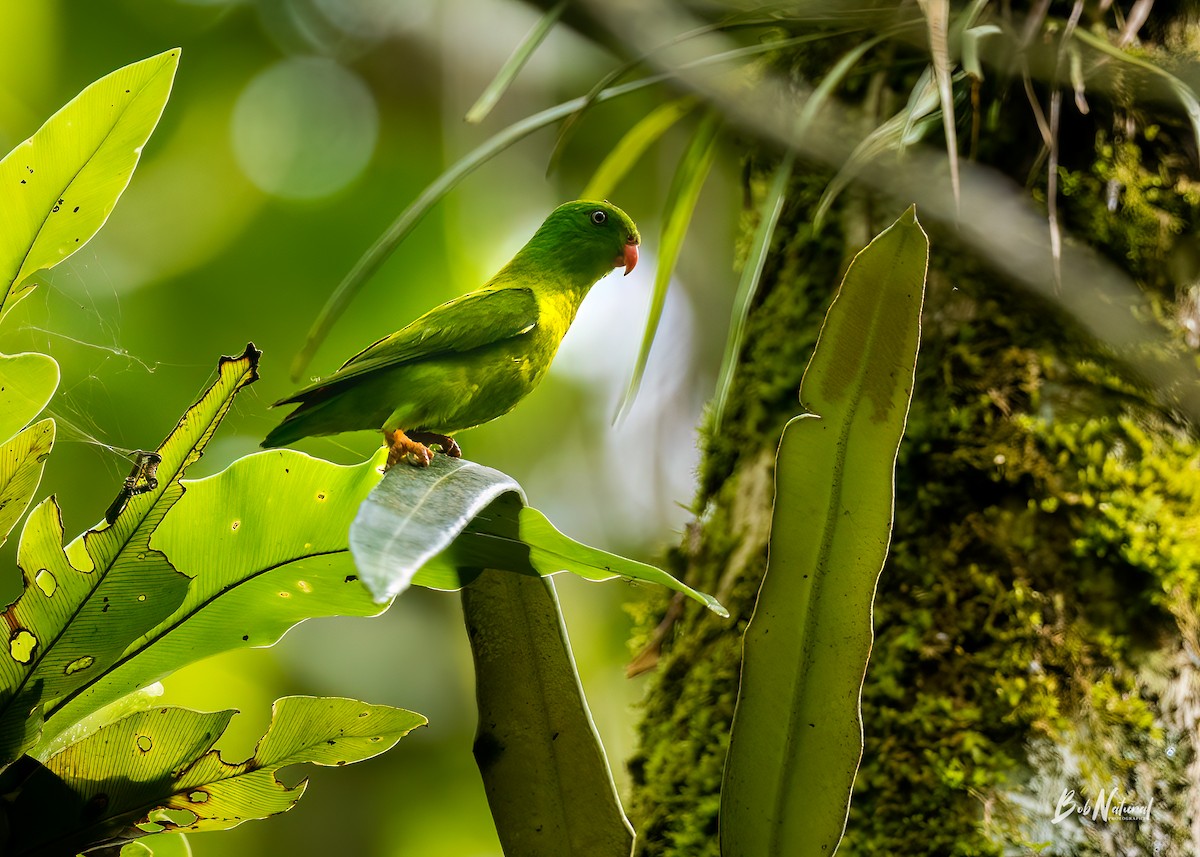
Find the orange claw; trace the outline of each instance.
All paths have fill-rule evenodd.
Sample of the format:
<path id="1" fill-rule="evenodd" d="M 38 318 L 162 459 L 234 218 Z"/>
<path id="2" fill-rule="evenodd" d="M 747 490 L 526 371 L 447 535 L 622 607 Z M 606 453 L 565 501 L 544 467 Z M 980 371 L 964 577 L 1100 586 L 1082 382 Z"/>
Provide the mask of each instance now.
<path id="1" fill-rule="evenodd" d="M 402 460 L 413 466 L 422 467 L 428 466 L 432 461 L 434 454 L 427 446 L 408 437 L 403 430 L 398 429 L 393 432 L 383 432 L 389 450 L 385 470 L 389 469 Z"/>
<path id="2" fill-rule="evenodd" d="M 462 458 L 462 453 L 459 445 L 452 437 L 429 431 L 413 431 L 408 436 L 410 440 L 427 445 L 437 444 L 443 453 L 452 458 Z"/>

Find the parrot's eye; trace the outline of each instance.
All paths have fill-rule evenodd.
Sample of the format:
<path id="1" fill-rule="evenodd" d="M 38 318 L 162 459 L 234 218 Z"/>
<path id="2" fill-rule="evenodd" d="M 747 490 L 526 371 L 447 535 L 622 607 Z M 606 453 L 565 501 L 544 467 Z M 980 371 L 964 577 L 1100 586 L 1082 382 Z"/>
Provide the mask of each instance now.
<path id="1" fill-rule="evenodd" d="M 608 217 L 606 212 L 602 210 L 596 210 L 591 213 L 590 218 L 593 223 L 597 225 L 602 225 L 606 222 Z"/>

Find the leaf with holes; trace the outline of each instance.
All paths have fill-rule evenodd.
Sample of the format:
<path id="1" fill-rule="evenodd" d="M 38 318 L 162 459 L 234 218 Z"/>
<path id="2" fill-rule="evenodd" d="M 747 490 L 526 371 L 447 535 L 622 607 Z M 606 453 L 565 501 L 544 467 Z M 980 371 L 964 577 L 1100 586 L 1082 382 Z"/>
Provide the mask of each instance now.
<path id="1" fill-rule="evenodd" d="M 45 735 L 48 741 L 86 714 L 201 658 L 236 648 L 273 645 L 292 626 L 308 618 L 335 615 L 375 616 L 388 605 L 375 603 L 358 578 L 346 536 L 358 507 L 381 478 L 380 466 L 387 451 L 381 448 L 378 456 L 354 467 L 340 466 L 290 450 L 274 450 L 245 456 L 214 476 L 182 482 L 183 495 L 151 536 L 151 548 L 162 552 L 175 568 L 193 580 L 179 607 L 127 648 L 108 671 L 47 707 Z"/>
<path id="2" fill-rule="evenodd" d="M 29 505 L 41 479 L 45 461 L 51 450 L 55 439 L 55 422 L 51 419 L 47 419 L 30 426 L 0 446 L 0 546 L 5 543 L 10 532 Z"/>
<path id="3" fill-rule="evenodd" d="M 111 525 L 92 529 L 64 549 L 62 520 L 53 496 L 35 507 L 24 525 L 18 548 L 18 562 L 24 577 L 24 593 L 2 613 L 8 632 L 8 649 L 0 653 L 0 766 L 7 766 L 35 743 L 41 728 L 43 705 L 77 690 L 111 668 L 129 644 L 170 615 L 184 599 L 189 579 L 175 570 L 162 553 L 149 547 L 150 536 L 182 493 L 178 480 L 187 466 L 196 461 L 239 389 L 257 378 L 258 351 L 250 345 L 239 358 L 221 358 L 216 381 L 186 413 L 160 447 L 156 483 L 128 499 Z"/>
<path id="4" fill-rule="evenodd" d="M 145 144 L 157 124 L 169 96 L 180 52 L 175 48 L 113 72 L 90 85 L 52 117 L 32 136 L 12 150 L 0 163 L 0 317 L 28 290 L 21 285 L 35 272 L 56 265 L 77 251 L 101 228 L 127 186 Z"/>
<path id="5" fill-rule="evenodd" d="M 280 768 L 301 763 L 337 767 L 382 754 L 427 719 L 414 712 L 342 698 L 297 697 L 276 700 L 270 725 L 251 758 L 237 764 L 227 763 L 213 747 L 228 725 L 235 711 L 204 713 L 180 708 L 160 707 L 128 715 L 54 754 L 27 778 L 10 811 L 12 834 L 6 853 L 11 857 L 68 854 L 165 831 L 202 831 L 228 829 L 248 820 L 264 818 L 291 809 L 306 790 L 307 779 L 290 789 L 276 778 Z"/>

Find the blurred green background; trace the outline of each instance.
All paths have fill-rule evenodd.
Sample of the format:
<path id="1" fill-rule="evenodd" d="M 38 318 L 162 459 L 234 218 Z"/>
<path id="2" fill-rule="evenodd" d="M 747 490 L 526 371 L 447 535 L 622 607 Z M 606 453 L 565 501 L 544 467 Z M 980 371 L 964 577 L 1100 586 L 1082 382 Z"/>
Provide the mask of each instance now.
<path id="1" fill-rule="evenodd" d="M 209 379 L 219 355 L 240 353 L 248 340 L 264 350 L 261 380 L 242 395 L 191 477 L 212 473 L 251 451 L 279 417 L 267 405 L 292 389 L 287 367 L 323 301 L 358 256 L 441 170 L 511 121 L 587 91 L 616 61 L 559 26 L 490 117 L 478 127 L 463 123 L 464 113 L 538 16 L 511 0 L 109 0 L 0 0 L 0 148 L 11 149 L 89 82 L 120 66 L 178 45 L 184 50 L 171 101 L 127 192 L 98 238 L 47 275 L 0 329 L 0 351 L 43 350 L 59 360 L 64 378 L 51 408 L 60 432 L 39 496 L 58 494 L 69 538 L 99 520 L 128 468 L 123 452 L 156 446 Z M 628 177 L 614 198 L 643 228 L 643 260 L 632 277 L 602 280 L 586 302 L 546 382 L 510 416 L 460 437 L 467 456 L 513 475 L 558 526 L 576 539 L 650 561 L 675 541 L 688 518 L 697 453 L 695 428 L 714 383 L 736 278 L 731 265 L 738 200 L 735 159 L 719 161 L 692 226 L 640 397 L 623 423 L 611 421 L 640 342 L 654 266 L 659 212 L 687 130 L 682 127 Z M 351 696 L 418 710 L 432 721 L 384 757 L 342 770 L 315 770 L 310 795 L 289 815 L 191 839 L 196 855 L 277 853 L 485 857 L 500 853 L 470 751 L 475 723 L 470 660 L 456 595 L 414 590 L 376 620 L 314 620 L 296 628 L 274 649 L 244 651 L 197 664 L 166 680 L 166 699 L 201 709 L 238 708 L 244 712 L 221 745 L 230 759 L 243 759 L 265 727 L 273 698 L 297 693 Z M 591 111 L 574 135 L 555 174 L 545 176 L 555 129 L 535 134 L 471 176 L 416 229 L 337 324 L 309 371 L 320 374 L 437 303 L 478 286 L 523 243 L 553 206 L 577 195 L 610 146 L 664 94 L 651 90 Z M 589 584 L 560 576 L 557 581 L 589 702 L 622 786 L 640 683 L 623 678 L 628 620 L 620 605 L 638 595 L 625 583 Z M 303 450 L 341 462 L 361 461 L 379 442 L 374 434 L 305 441 Z M 15 537 L 0 552 L 0 592 L 8 602 L 19 592 Z"/>

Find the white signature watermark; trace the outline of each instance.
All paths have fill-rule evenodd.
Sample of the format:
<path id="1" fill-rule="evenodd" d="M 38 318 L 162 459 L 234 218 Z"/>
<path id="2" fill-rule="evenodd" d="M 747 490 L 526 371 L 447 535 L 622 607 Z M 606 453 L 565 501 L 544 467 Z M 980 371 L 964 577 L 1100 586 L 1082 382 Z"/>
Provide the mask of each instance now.
<path id="1" fill-rule="evenodd" d="M 1108 791 L 1102 789 L 1092 798 L 1077 794 L 1075 790 L 1064 789 L 1057 803 L 1051 823 L 1058 824 L 1074 815 L 1089 817 L 1094 821 L 1112 822 L 1127 821 L 1150 821 L 1154 801 L 1152 797 L 1148 802 L 1133 802 L 1128 799 L 1116 788 Z"/>

